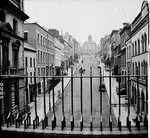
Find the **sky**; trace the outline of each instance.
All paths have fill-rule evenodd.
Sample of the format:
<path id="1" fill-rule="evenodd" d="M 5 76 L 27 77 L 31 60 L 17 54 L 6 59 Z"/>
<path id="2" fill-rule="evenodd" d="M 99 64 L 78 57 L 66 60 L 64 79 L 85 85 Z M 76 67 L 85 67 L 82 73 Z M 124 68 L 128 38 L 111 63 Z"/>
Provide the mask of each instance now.
<path id="1" fill-rule="evenodd" d="M 48 29 L 55 29 L 59 30 L 60 34 L 63 33 L 67 32 L 71 35 L 79 42 L 82 44 L 89 39 L 88 38 L 89 34 L 93 35 L 92 36 L 92 40 L 96 42 L 98 44 L 100 43 L 100 39 L 106 35 L 111 33 L 112 30 L 117 30 L 123 27 L 122 23 L 126 22 L 131 23 L 133 21 L 140 11 L 143 0 L 24 0 L 24 6 L 25 12 L 30 18 L 26 21 L 30 23 L 36 22 L 41 26 L 43 26 Z"/>

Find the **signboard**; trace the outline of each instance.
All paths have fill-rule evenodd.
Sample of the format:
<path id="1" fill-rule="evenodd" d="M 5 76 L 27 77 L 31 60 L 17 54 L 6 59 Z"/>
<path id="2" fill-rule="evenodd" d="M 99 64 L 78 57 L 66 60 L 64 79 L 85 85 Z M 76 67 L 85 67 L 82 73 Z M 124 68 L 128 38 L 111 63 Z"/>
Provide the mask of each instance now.
<path id="1" fill-rule="evenodd" d="M 3 99 L 4 93 L 4 85 L 2 81 L 0 81 L 0 99 Z"/>

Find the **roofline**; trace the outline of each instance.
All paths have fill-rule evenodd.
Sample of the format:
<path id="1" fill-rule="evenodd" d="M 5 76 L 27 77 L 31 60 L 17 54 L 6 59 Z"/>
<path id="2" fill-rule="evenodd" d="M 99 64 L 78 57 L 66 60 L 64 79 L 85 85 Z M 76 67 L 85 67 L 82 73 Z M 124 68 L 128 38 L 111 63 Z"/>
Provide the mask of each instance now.
<path id="1" fill-rule="evenodd" d="M 37 23 L 36 22 L 34 23 L 24 23 L 24 25 L 29 25 L 27 24 L 31 25 L 29 24 L 33 25 L 31 24 L 35 25 L 34 24 L 38 26 L 49 34 L 54 38 L 54 36 L 49 32 Z"/>

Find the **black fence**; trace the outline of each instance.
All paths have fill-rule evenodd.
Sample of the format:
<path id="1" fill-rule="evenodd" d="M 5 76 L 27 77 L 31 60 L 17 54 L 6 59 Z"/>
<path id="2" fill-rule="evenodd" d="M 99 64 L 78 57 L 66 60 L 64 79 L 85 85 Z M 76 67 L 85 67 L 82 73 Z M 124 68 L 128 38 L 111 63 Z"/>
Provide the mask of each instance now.
<path id="1" fill-rule="evenodd" d="M 9 93 L 9 97 L 11 94 L 11 90 L 10 90 L 12 79 L 16 80 L 23 79 L 24 79 L 25 85 L 25 97 L 26 101 L 22 110 L 18 105 L 15 110 L 14 108 L 13 110 L 11 106 L 7 106 L 7 112 L 3 112 L 4 99 L 3 98 L 5 90 L 4 90 L 2 82 L 1 84 L 1 104 L 0 102 L 1 110 L 1 131 L 4 125 L 5 126 L 9 127 L 13 125 L 17 128 L 21 127 L 19 126 L 24 126 L 24 129 L 28 129 L 29 127 L 35 129 L 41 124 L 41 129 L 45 129 L 50 124 L 50 120 L 48 120 L 48 117 L 46 113 L 46 107 L 45 90 L 46 92 L 45 81 L 48 77 L 49 78 L 54 82 L 55 78 L 59 78 L 61 79 L 62 87 L 61 99 L 62 105 L 62 113 L 61 128 L 62 132 L 65 129 L 66 125 L 66 119 L 64 109 L 64 79 L 66 78 L 70 78 L 71 92 L 71 119 L 70 121 L 71 131 L 73 131 L 75 127 L 74 123 L 74 94 L 73 87 L 73 82 L 75 78 L 79 78 L 80 82 L 80 99 L 79 97 L 80 103 L 80 131 L 82 131 L 84 127 L 83 112 L 83 88 L 82 86 L 84 82 L 83 83 L 83 78 L 89 78 L 90 84 L 90 102 L 89 100 L 90 106 L 90 118 L 89 127 L 90 131 L 93 131 L 94 126 L 93 125 L 93 101 L 92 82 L 94 78 L 99 78 L 99 84 L 100 82 L 99 89 L 99 100 L 100 120 L 96 120 L 100 123 L 99 124 L 100 131 L 104 131 L 103 126 L 103 111 L 102 94 L 105 89 L 104 79 L 109 77 L 109 91 L 106 92 L 109 93 L 109 119 L 108 117 L 109 123 L 109 130 L 112 131 L 113 127 L 112 122 L 113 124 L 112 113 L 112 105 L 113 107 L 112 100 L 112 88 L 111 79 L 114 78 L 118 78 L 119 82 L 118 88 L 117 92 L 119 101 L 118 106 L 119 109 L 117 121 L 118 125 L 119 131 L 122 131 L 122 123 L 120 118 L 122 105 L 121 107 L 121 91 L 122 93 L 121 86 L 122 82 L 121 81 L 123 77 L 125 85 L 127 103 L 128 113 L 126 117 L 126 126 L 130 132 L 132 128 L 130 117 L 131 114 L 130 109 L 131 104 L 133 104 L 131 101 L 131 93 L 132 89 L 129 88 L 132 79 L 136 84 L 136 116 L 135 120 L 137 129 L 140 131 L 141 129 L 141 122 L 140 118 L 142 113 L 144 112 L 140 110 L 140 106 L 139 85 L 143 85 L 145 88 L 145 95 L 149 96 L 148 95 L 148 76 L 133 75 L 119 76 L 114 75 L 106 76 L 102 76 L 101 71 L 100 69 L 100 75 L 96 76 L 92 75 L 92 69 L 91 67 L 90 75 L 88 76 L 83 75 L 82 73 L 78 76 L 74 76 L 73 74 L 73 70 L 71 70 L 71 76 L 42 76 L 43 82 L 43 100 L 44 116 L 45 116 L 40 122 L 37 110 L 37 91 L 35 86 L 34 89 L 35 97 L 34 101 L 35 107 L 35 116 L 34 120 L 31 120 L 31 114 L 30 109 L 28 105 L 27 97 L 28 93 L 27 94 L 28 88 L 28 79 L 30 76 L 8 75 L 1 75 L 0 77 L 0 81 L 3 82 L 3 81 L 8 80 L 9 84 L 8 82 L 7 88 Z M 57 125 L 56 122 L 57 119 L 56 116 L 55 108 L 54 83 L 51 84 L 53 84 L 52 91 L 53 98 L 52 102 L 53 102 L 52 112 L 53 116 L 51 122 L 51 129 L 54 131 Z M 148 111 L 148 105 L 147 96 L 146 99 L 146 107 L 144 114 L 143 126 L 147 131 L 148 127 L 148 117 L 147 119 Z M 37 76 L 33 76 L 35 85 L 36 87 L 36 78 L 40 78 Z M 16 95 L 17 101 L 15 102 L 19 104 L 19 97 L 20 96 Z M 12 113 L 12 110 L 16 111 Z M 48 94 L 50 95 L 50 91 Z M 19 92 L 19 90 L 16 91 Z"/>

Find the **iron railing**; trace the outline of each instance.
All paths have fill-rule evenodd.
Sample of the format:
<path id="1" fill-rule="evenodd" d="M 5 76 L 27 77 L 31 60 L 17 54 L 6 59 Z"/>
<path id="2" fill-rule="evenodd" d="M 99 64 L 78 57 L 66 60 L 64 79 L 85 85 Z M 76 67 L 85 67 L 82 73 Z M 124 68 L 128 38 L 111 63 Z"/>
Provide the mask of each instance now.
<path id="1" fill-rule="evenodd" d="M 74 113 L 74 93 L 73 89 L 74 87 L 73 82 L 75 78 L 79 78 L 80 82 L 80 99 L 79 97 L 80 103 L 80 131 L 82 131 L 84 127 L 83 112 L 84 107 L 83 106 L 83 79 L 89 78 L 90 82 L 90 108 L 90 120 L 89 125 L 90 131 L 93 131 L 94 126 L 93 123 L 93 99 L 92 82 L 94 78 L 99 78 L 100 87 L 99 88 L 100 93 L 99 96 L 99 105 L 100 115 L 99 113 L 100 118 L 99 123 L 99 127 L 101 132 L 104 131 L 103 122 L 103 104 L 102 99 L 103 101 L 102 90 L 102 86 L 104 79 L 109 78 L 109 85 L 110 89 L 106 92 L 109 93 L 109 130 L 112 131 L 113 127 L 112 122 L 113 124 L 112 113 L 112 88 L 111 79 L 114 78 L 118 78 L 119 80 L 119 84 L 118 89 L 119 93 L 118 95 L 119 103 L 118 109 L 119 107 L 118 117 L 117 119 L 119 131 L 122 131 L 122 125 L 120 117 L 121 115 L 121 107 L 122 109 L 121 102 L 121 83 L 120 81 L 122 77 L 124 77 L 126 82 L 126 86 L 127 94 L 126 93 L 127 99 L 127 103 L 128 113 L 126 117 L 126 126 L 130 132 L 132 127 L 131 124 L 130 116 L 131 114 L 130 110 L 131 102 L 131 92 L 129 86 L 130 86 L 130 82 L 133 77 L 136 78 L 137 88 L 137 97 L 136 116 L 135 120 L 137 129 L 140 130 L 141 126 L 140 119 L 141 112 L 140 107 L 139 84 L 139 78 L 142 76 L 138 75 L 131 75 L 121 76 L 117 75 L 109 76 L 102 76 L 101 71 L 100 69 L 100 75 L 92 75 L 92 67 L 90 70 L 90 75 L 88 76 L 83 75 L 82 73 L 78 76 L 73 75 L 73 68 L 71 71 L 71 76 L 40 76 L 43 80 L 43 97 L 44 118 L 40 121 L 39 118 L 37 108 L 37 90 L 35 86 L 34 88 L 34 92 L 35 96 L 34 102 L 35 108 L 35 117 L 32 121 L 30 115 L 31 115 L 30 110 L 28 104 L 28 100 L 26 103 L 23 110 L 24 110 L 23 114 L 20 114 L 20 109 L 18 108 L 17 107 L 16 114 L 12 114 L 11 107 L 9 110 L 8 114 L 1 114 L 1 130 L 6 124 L 8 128 L 9 127 L 14 124 L 15 124 L 16 128 L 20 127 L 22 125 L 24 126 L 24 130 L 25 129 L 32 126 L 34 130 L 35 129 L 41 124 L 43 130 L 44 129 L 50 125 L 50 120 L 48 120 L 48 117 L 46 112 L 45 85 L 45 79 L 50 78 L 54 81 L 55 78 L 59 78 L 61 79 L 62 87 L 61 99 L 62 105 L 62 113 L 61 128 L 62 132 L 66 126 L 66 119 L 64 109 L 64 94 L 65 90 L 64 85 L 64 79 L 66 78 L 70 78 L 71 92 L 71 118 L 70 122 L 71 126 L 71 131 L 73 131 L 75 126 Z M 56 122 L 55 99 L 55 94 L 54 90 L 55 88 L 53 85 L 52 94 L 52 104 L 53 106 L 51 110 L 51 104 L 48 109 L 52 111 L 53 116 L 51 121 L 51 127 L 54 131 L 57 125 Z M 32 76 L 7 75 L 2 75 L 1 74 L 0 79 L 1 82 L 6 79 L 14 79 L 16 80 L 20 78 L 24 78 L 25 82 L 25 86 L 26 96 L 27 96 L 28 86 L 28 78 Z M 148 109 L 146 109 L 145 112 L 144 119 L 143 123 L 146 130 L 148 127 Z M 141 77 L 145 79 L 145 92 L 147 96 L 148 94 L 148 76 L 144 75 Z M 33 79 L 34 77 L 34 85 L 36 86 L 36 78 L 40 78 L 34 74 Z M 3 99 L 1 99 L 1 107 L 3 104 Z M 51 96 L 49 91 L 48 93 L 49 95 L 49 101 Z M 10 89 L 10 83 L 7 88 Z M 146 108 L 148 108 L 147 105 Z M 2 107 L 1 110 L 2 112 Z"/>

